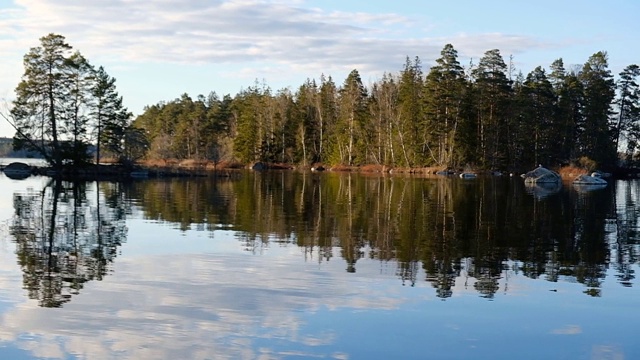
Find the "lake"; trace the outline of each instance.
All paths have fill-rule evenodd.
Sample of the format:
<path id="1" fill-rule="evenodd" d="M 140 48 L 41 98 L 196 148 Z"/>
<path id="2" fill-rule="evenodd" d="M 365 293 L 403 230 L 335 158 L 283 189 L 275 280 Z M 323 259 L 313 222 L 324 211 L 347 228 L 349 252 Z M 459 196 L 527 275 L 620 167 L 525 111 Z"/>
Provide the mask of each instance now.
<path id="1" fill-rule="evenodd" d="M 555 188 L 527 188 L 521 178 L 483 177 L 469 180 L 439 177 L 385 176 L 342 173 L 256 172 L 240 171 L 224 178 L 154 179 L 125 182 L 57 182 L 42 176 L 13 181 L 0 173 L 0 357 L 14 359 L 596 359 L 640 359 L 640 346 L 635 331 L 640 318 L 640 295 L 637 282 L 639 245 L 640 181 L 612 181 L 603 189 L 577 188 L 570 184 Z"/>

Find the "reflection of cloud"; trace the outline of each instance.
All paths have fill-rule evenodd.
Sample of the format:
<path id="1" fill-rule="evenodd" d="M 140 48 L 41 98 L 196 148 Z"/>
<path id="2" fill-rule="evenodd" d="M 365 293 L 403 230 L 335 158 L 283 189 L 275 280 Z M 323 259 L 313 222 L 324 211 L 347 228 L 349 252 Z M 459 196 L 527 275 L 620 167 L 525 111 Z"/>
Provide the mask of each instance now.
<path id="1" fill-rule="evenodd" d="M 624 352 L 619 346 L 603 345 L 597 345 L 593 347 L 591 355 L 591 359 L 595 359 L 599 360 L 601 359 L 616 360 L 624 360 L 625 356 Z"/>
<path id="2" fill-rule="evenodd" d="M 36 307 L 34 302 L 23 303 L 5 312 L 0 319 L 0 339 L 13 342 L 18 346 L 42 357 L 63 358 L 65 354 L 76 354 L 88 358 L 107 358 L 114 357 L 127 359 L 186 358 L 192 359 L 217 358 L 282 358 L 285 354 L 253 346 L 255 340 L 291 343 L 291 348 L 282 351 L 302 352 L 306 357 L 331 355 L 317 353 L 317 347 L 334 343 L 336 335 L 331 332 L 307 333 L 303 329 L 305 315 L 320 309 L 342 308 L 369 309 L 395 309 L 401 301 L 387 289 L 370 285 L 367 279 L 349 276 L 344 272 L 323 271 L 315 264 L 295 262 L 300 272 L 291 275 L 290 270 L 294 265 L 281 266 L 286 261 L 296 261 L 297 257 L 250 256 L 242 255 L 202 255 L 158 256 L 132 260 L 122 259 L 115 263 L 113 274 L 101 282 L 91 283 L 61 311 Z M 34 334 L 31 340 L 25 340 L 22 334 Z M 309 284 L 332 284 L 330 288 Z M 342 358 L 340 352 L 333 357 Z"/>
<path id="3" fill-rule="evenodd" d="M 580 326 L 576 325 L 568 325 L 563 328 L 555 329 L 551 331 L 552 334 L 563 335 L 576 335 L 582 333 L 582 330 Z"/>

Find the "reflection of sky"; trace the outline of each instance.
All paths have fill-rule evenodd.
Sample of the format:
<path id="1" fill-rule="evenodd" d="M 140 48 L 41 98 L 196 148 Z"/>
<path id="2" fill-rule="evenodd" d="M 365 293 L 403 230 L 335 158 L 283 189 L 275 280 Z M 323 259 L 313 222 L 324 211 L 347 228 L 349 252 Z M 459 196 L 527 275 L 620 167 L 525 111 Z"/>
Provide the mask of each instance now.
<path id="1" fill-rule="evenodd" d="M 600 299 L 584 295 L 584 284 L 562 281 L 556 283 L 526 278 L 512 271 L 503 273 L 499 283 L 500 289 L 492 300 L 481 298 L 473 286 L 474 280 L 462 274 L 456 281 L 452 297 L 444 301 L 437 298 L 423 271 L 418 272 L 416 287 L 404 286 L 397 276 L 395 263 L 363 259 L 357 261 L 355 274 L 346 273 L 346 263 L 335 248 L 332 260 L 319 262 L 317 251 L 310 255 L 298 246 L 271 243 L 256 254 L 243 250 L 243 245 L 232 231 L 200 232 L 192 230 L 183 232 L 166 225 L 138 219 L 128 220 L 128 237 L 113 265 L 112 272 L 101 281 L 92 281 L 62 309 L 42 308 L 26 297 L 22 288 L 22 274 L 17 264 L 12 243 L 4 235 L 0 245 L 0 339 L 5 347 L 0 348 L 0 358 L 27 358 L 31 357 L 105 359 L 269 359 L 292 358 L 375 359 L 459 359 L 463 358 L 520 359 L 589 359 L 640 358 L 640 349 L 634 334 L 640 295 L 636 287 L 624 288 L 611 277 L 604 281 Z M 3 220 L 13 214 L 2 212 Z"/>

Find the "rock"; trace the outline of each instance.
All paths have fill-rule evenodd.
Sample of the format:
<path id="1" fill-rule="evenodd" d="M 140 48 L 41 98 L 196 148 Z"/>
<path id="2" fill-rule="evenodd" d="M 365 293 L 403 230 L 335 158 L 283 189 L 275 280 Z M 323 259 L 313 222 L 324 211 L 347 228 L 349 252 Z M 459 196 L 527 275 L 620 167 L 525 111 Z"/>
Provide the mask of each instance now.
<path id="1" fill-rule="evenodd" d="M 261 162 L 256 162 L 256 163 L 252 165 L 251 169 L 254 170 L 260 171 L 267 170 L 267 168 L 268 168 L 266 164 Z"/>
<path id="2" fill-rule="evenodd" d="M 27 164 L 20 162 L 12 162 L 6 166 L 3 170 L 6 176 L 13 179 L 22 179 L 26 178 L 30 176 L 32 172 L 32 167 Z"/>
<path id="3" fill-rule="evenodd" d="M 560 175 L 553 171 L 545 168 L 541 166 L 522 175 L 525 181 L 525 184 L 553 183 L 560 183 L 561 179 Z"/>

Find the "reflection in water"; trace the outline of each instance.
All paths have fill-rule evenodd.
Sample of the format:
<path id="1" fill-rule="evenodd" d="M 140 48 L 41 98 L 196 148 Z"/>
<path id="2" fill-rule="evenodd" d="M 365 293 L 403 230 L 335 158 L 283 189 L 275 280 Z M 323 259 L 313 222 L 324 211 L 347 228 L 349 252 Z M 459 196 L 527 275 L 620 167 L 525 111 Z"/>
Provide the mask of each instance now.
<path id="1" fill-rule="evenodd" d="M 634 302 L 640 214 L 640 182 L 618 182 L 600 191 L 581 193 L 569 186 L 542 199 L 527 193 L 521 180 L 479 177 L 474 181 L 401 177 L 371 177 L 354 174 L 265 173 L 245 173 L 234 179 L 163 179 L 117 184 L 53 182 L 41 189 L 14 193 L 15 216 L 10 227 L 26 289 L 42 308 L 22 303 L 0 312 L 0 341 L 43 358 L 191 359 L 320 358 L 502 358 L 531 353 L 531 358 L 575 358 L 575 353 L 635 357 L 635 332 L 618 330 L 623 323 L 636 324 L 635 312 L 602 310 L 604 297 L 608 304 L 634 309 Z M 128 234 L 124 254 L 116 255 Z M 43 308 L 65 304 L 62 311 Z M 580 293 L 603 297 L 597 300 Z"/>
<path id="2" fill-rule="evenodd" d="M 528 193 L 531 194 L 537 198 L 540 199 L 556 194 L 561 190 L 563 186 L 561 182 L 553 182 L 549 183 L 528 183 L 524 185 Z"/>
<path id="3" fill-rule="evenodd" d="M 124 220 L 123 202 L 118 200 L 118 194 L 107 199 L 102 198 L 99 183 L 94 183 L 95 189 L 89 190 L 86 183 L 76 183 L 51 180 L 43 189 L 14 194 L 14 206 L 16 214 L 10 230 L 15 239 L 18 262 L 24 274 L 24 286 L 28 293 L 29 298 L 38 300 L 42 307 L 60 307 L 83 288 L 85 282 L 92 280 L 101 280 L 107 274 L 108 266 L 116 256 L 116 249 L 126 239 L 126 228 Z M 92 200 L 89 196 L 92 192 L 96 195 Z"/>
<path id="4" fill-rule="evenodd" d="M 615 184 L 600 191 L 584 193 L 560 186 L 545 192 L 543 196 L 534 192 L 531 197 L 518 179 L 488 177 L 466 182 L 455 179 L 367 176 L 356 174 L 314 174 L 267 172 L 246 174 L 238 180 L 214 181 L 206 179 L 184 181 L 180 179 L 138 182 L 125 189 L 128 198 L 137 199 L 146 218 L 175 223 L 183 231 L 194 227 L 200 230 L 235 229 L 246 251 L 259 253 L 273 243 L 295 244 L 305 249 L 306 256 L 320 262 L 330 260 L 333 255 L 332 249 L 338 247 L 348 272 L 357 272 L 357 261 L 364 257 L 398 263 L 397 275 L 405 285 L 415 285 L 420 267 L 426 272 L 425 280 L 431 283 L 442 298 L 451 297 L 453 281 L 464 273 L 482 296 L 490 298 L 495 294 L 507 260 L 513 261 L 514 270 L 532 278 L 543 277 L 549 281 L 572 279 L 585 285 L 587 294 L 596 295 L 612 259 L 608 233 L 615 232 L 619 215 L 616 211 Z M 632 264 L 630 256 L 618 256 L 620 271 Z M 636 243 L 638 236 L 634 233 L 620 241 Z M 621 252 L 630 251 L 628 247 L 619 246 Z"/>

